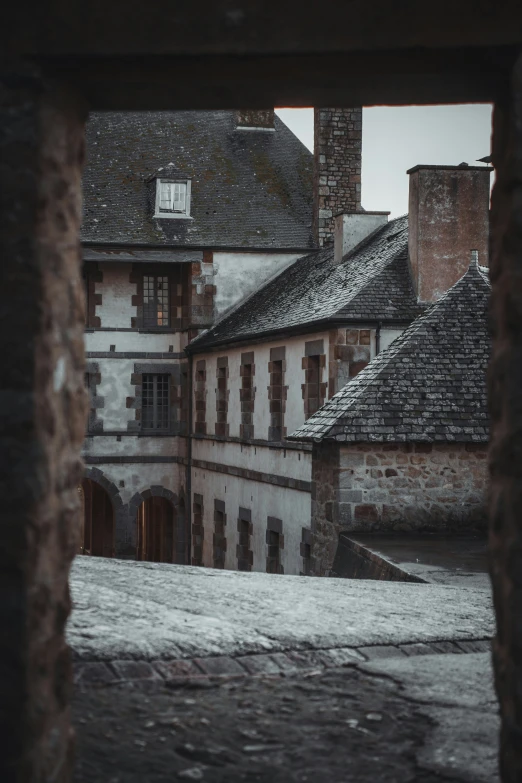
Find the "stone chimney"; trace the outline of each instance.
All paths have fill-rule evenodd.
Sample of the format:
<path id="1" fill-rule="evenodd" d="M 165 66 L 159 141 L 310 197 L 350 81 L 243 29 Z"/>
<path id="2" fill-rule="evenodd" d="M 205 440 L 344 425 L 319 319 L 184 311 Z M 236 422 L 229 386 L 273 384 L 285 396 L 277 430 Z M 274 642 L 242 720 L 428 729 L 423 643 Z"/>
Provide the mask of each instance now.
<path id="1" fill-rule="evenodd" d="M 237 110 L 236 119 L 236 130 L 250 130 L 275 131 L 274 122 L 274 108 L 269 109 L 253 110 L 242 109 Z"/>
<path id="2" fill-rule="evenodd" d="M 353 213 L 361 209 L 361 161 L 362 139 L 362 107 L 354 108 L 314 108 L 314 186 L 313 231 L 314 240 L 320 247 L 333 241 L 334 233 L 334 216 L 340 213 Z"/>
<path id="3" fill-rule="evenodd" d="M 360 212 L 344 212 L 335 216 L 334 221 L 334 262 L 337 266 L 342 260 L 343 256 L 355 247 L 373 232 L 387 223 L 390 212 L 374 212 L 362 211 Z"/>
<path id="4" fill-rule="evenodd" d="M 490 176 L 492 169 L 484 166 L 478 167 L 461 164 L 457 166 L 441 166 L 419 165 L 406 172 L 410 175 L 409 198 L 409 257 L 414 286 L 420 302 L 434 302 L 460 279 L 469 267 L 471 251 L 477 251 L 479 265 L 488 266 Z"/>

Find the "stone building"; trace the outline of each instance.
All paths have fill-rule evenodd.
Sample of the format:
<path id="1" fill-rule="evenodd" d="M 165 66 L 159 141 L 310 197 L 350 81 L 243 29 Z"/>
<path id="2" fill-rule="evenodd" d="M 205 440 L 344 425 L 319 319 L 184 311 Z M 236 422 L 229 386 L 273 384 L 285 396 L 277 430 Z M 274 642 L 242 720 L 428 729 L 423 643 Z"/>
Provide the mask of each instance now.
<path id="1" fill-rule="evenodd" d="M 82 551 L 99 555 L 188 562 L 190 545 L 190 494 L 187 477 L 189 418 L 189 375 L 185 346 L 200 330 L 209 327 L 219 315 L 312 248 L 312 155 L 271 110 L 254 111 L 106 113 L 92 114 L 87 127 L 87 162 L 83 178 L 84 208 L 82 234 L 83 268 L 87 302 L 85 381 L 90 393 L 90 413 L 83 453 L 87 473 L 81 489 L 85 509 Z"/>
<path id="2" fill-rule="evenodd" d="M 333 447 L 318 448 L 309 429 L 338 398 L 361 376 L 365 378 L 389 346 L 457 281 L 466 270 L 471 255 L 487 265 L 489 190 L 488 167 L 420 167 L 411 170 L 410 215 L 388 222 L 387 213 L 349 212 L 336 216 L 334 244 L 295 263 L 185 348 L 192 363 L 194 417 L 191 444 L 191 484 L 193 493 L 193 564 L 294 573 L 329 573 L 322 549 L 334 550 L 339 532 L 347 528 L 336 520 L 318 534 L 318 500 L 323 473 L 338 470 Z M 323 499 L 325 517 L 347 511 L 363 529 L 369 528 L 365 514 L 378 525 L 392 513 L 361 493 L 361 489 L 343 489 Z M 363 465 L 363 480 L 378 483 L 378 471 L 397 471 L 387 448 L 381 464 L 369 467 L 376 476 L 366 475 L 364 446 L 356 445 L 353 460 Z M 433 446 L 424 442 L 410 458 L 407 445 L 396 460 L 407 459 L 410 472 L 420 470 L 409 461 L 447 459 L 438 454 L 424 456 Z M 482 460 L 467 502 L 483 503 L 484 464 Z M 437 525 L 454 527 L 448 499 L 439 505 Z M 472 452 L 461 445 L 451 449 L 451 460 L 458 460 L 460 451 L 478 461 L 485 448 Z M 457 372 L 447 358 L 437 364 L 439 376 Z M 407 498 L 407 479 L 397 472 L 396 487 Z M 418 378 L 419 394 L 430 396 L 433 391 Z M 485 331 L 483 308 L 472 315 Z M 463 299 L 458 311 L 477 304 L 469 297 Z M 396 527 L 404 522 L 397 507 L 392 516 Z M 370 403 L 363 415 L 374 421 Z M 392 416 L 389 433 L 401 422 Z M 459 339 L 457 326 L 447 339 Z M 483 362 L 474 369 L 482 379 Z M 464 405 L 461 416 L 469 415 Z M 365 386 L 360 385 L 363 402 Z"/>
<path id="3" fill-rule="evenodd" d="M 332 566 L 340 532 L 411 531 L 425 530 L 452 533 L 485 530 L 487 523 L 487 445 L 489 432 L 486 390 L 486 370 L 490 348 L 487 318 L 490 290 L 486 269 L 479 267 L 474 253 L 469 269 L 455 285 L 411 324 L 407 330 L 308 420 L 290 437 L 312 443 L 312 571 L 327 575 Z"/>

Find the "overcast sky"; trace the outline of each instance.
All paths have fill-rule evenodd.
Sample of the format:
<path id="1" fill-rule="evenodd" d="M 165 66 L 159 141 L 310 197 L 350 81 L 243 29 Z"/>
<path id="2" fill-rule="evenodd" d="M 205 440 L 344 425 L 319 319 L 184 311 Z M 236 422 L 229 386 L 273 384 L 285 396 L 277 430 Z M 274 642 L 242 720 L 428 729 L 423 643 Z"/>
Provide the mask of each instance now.
<path id="1" fill-rule="evenodd" d="M 407 169 L 419 164 L 459 165 L 462 161 L 473 165 L 476 160 L 490 153 L 491 117 L 491 106 L 485 104 L 475 105 L 388 107 L 374 107 L 363 110 L 362 183 L 362 206 L 368 210 L 391 210 L 391 218 L 404 214 L 408 211 L 408 182 Z M 313 109 L 277 109 L 276 112 L 309 149 L 313 151 Z"/>

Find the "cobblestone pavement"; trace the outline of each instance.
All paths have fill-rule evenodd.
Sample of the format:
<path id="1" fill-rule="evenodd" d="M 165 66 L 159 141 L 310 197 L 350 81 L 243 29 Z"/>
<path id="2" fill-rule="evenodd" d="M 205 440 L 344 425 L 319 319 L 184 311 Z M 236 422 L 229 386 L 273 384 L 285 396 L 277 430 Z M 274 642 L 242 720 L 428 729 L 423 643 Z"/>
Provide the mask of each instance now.
<path id="1" fill-rule="evenodd" d="M 187 667 L 183 673 L 179 665 L 127 662 L 127 669 L 114 662 L 98 670 L 114 674 L 106 683 L 93 676 L 95 669 L 84 668 L 74 699 L 74 718 L 77 734 L 77 759 L 75 783 L 169 783 L 176 780 L 197 780 L 219 783 L 243 781 L 338 783 L 398 783 L 458 781 L 493 783 L 496 779 L 496 735 L 490 690 L 466 704 L 452 698 L 456 680 L 465 684 L 465 673 L 474 670 L 478 692 L 482 690 L 489 655 L 459 652 L 422 655 L 381 647 L 363 651 L 326 651 L 319 656 L 300 660 L 291 655 L 249 656 L 239 660 L 223 658 L 183 662 Z M 400 673 L 400 663 L 417 671 L 421 665 L 425 682 L 432 686 L 430 667 L 436 666 L 442 681 L 438 694 L 427 694 L 426 685 L 409 671 Z M 448 665 L 453 668 L 446 679 L 443 674 Z M 337 654 L 337 668 L 328 668 Z M 338 665 L 342 658 L 347 662 L 341 669 Z"/>
<path id="2" fill-rule="evenodd" d="M 238 677 L 303 673 L 387 658 L 450 653 L 456 654 L 490 652 L 490 640 L 478 640 L 445 641 L 396 645 L 380 645 L 305 651 L 294 651 L 238 656 L 221 656 L 149 661 L 123 660 L 103 661 L 78 661 L 75 665 L 74 684 L 84 687 L 97 687 L 125 682 L 165 681 L 174 684 L 182 684 L 186 680 L 201 681 L 215 676 Z"/>

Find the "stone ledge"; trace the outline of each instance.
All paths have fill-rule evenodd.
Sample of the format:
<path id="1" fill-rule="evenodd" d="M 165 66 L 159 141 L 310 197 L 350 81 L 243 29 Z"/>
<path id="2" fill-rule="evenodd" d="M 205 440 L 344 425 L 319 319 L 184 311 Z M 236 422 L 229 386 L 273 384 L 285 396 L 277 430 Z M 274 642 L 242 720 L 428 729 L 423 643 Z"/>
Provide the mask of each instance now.
<path id="1" fill-rule="evenodd" d="M 439 641 L 398 645 L 377 645 L 354 648 L 336 648 L 320 650 L 308 650 L 252 654 L 240 656 L 217 656 L 189 659 L 178 659 L 167 661 L 143 661 L 127 660 L 76 662 L 74 669 L 74 682 L 79 687 L 103 687 L 127 682 L 140 683 L 149 682 L 179 684 L 189 681 L 206 681 L 224 678 L 271 676 L 280 677 L 302 675 L 312 671 L 350 666 L 356 666 L 360 663 L 386 658 L 425 655 L 481 653 L 491 651 L 491 640 Z"/>

